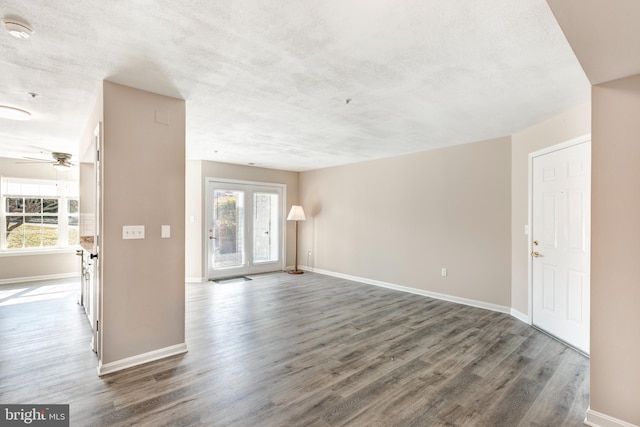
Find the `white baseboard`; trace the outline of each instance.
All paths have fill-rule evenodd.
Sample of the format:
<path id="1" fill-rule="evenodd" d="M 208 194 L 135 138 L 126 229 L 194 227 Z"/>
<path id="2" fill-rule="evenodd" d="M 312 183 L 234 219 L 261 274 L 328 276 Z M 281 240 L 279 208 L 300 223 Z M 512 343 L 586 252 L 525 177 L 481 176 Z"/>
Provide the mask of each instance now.
<path id="1" fill-rule="evenodd" d="M 185 342 L 177 345 L 171 346 L 116 361 L 105 364 L 99 363 L 97 370 L 99 376 L 102 376 L 133 367 L 168 357 L 188 352 Z"/>
<path id="2" fill-rule="evenodd" d="M 639 427 L 635 425 L 624 421 L 623 421 L 602 413 L 593 410 L 589 408 L 585 419 L 584 424 L 589 426 L 596 427 Z"/>
<path id="3" fill-rule="evenodd" d="M 69 273 L 49 275 L 35 276 L 25 277 L 21 277 L 6 279 L 0 279 L 0 285 L 17 284 L 33 282 L 37 282 L 51 280 L 69 279 L 71 278 L 80 280 L 80 272 L 74 273 Z"/>
<path id="4" fill-rule="evenodd" d="M 320 269 L 303 266 L 299 266 L 299 268 L 308 271 L 354 281 L 386 288 L 415 294 L 429 297 L 437 299 L 494 311 L 507 314 L 511 314 L 511 309 L 508 307 L 490 303 L 459 297 L 403 286 L 371 279 L 348 275 Z"/>
<path id="5" fill-rule="evenodd" d="M 589 426 L 596 427 L 638 427 L 638 426 L 595 411 L 589 408 L 585 419 L 584 424 Z"/>
<path id="6" fill-rule="evenodd" d="M 531 324 L 530 317 L 512 308 L 511 307 L 510 312 L 511 316 L 527 324 Z"/>
<path id="7" fill-rule="evenodd" d="M 200 283 L 208 281 L 203 277 L 186 277 L 185 279 L 185 283 Z"/>

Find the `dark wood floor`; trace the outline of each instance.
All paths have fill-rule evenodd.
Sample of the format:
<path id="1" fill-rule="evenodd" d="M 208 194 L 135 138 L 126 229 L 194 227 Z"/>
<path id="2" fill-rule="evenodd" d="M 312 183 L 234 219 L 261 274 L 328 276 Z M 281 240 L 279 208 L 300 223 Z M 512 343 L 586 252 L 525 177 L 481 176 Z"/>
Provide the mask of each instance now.
<path id="1" fill-rule="evenodd" d="M 90 330 L 75 300 L 77 292 L 64 286 L 0 287 L 0 403 L 70 403 L 72 426 L 380 426 L 581 426 L 588 404 L 588 359 L 510 316 L 315 274 L 293 276 L 281 273 L 259 276 L 247 283 L 187 284 L 187 354 L 99 378 L 96 371 L 96 361 L 89 347 Z"/>

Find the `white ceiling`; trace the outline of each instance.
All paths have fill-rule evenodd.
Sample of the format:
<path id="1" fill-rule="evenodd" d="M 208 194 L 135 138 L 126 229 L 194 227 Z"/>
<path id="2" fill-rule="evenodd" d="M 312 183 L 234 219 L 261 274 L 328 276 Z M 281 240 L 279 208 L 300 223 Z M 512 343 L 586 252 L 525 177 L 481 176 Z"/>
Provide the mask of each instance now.
<path id="1" fill-rule="evenodd" d="M 507 135 L 589 100 L 590 85 L 545 0 L 327 0 L 323 1 L 123 0 L 2 0 L 0 17 L 21 17 L 36 30 L 30 40 L 19 40 L 0 30 L 0 104 L 31 110 L 34 119 L 24 123 L 0 119 L 0 155 L 15 157 L 38 154 L 36 147 L 75 153 L 93 101 L 103 79 L 187 100 L 187 157 L 300 171 L 396 155 Z M 33 100 L 27 92 L 41 94 Z"/>

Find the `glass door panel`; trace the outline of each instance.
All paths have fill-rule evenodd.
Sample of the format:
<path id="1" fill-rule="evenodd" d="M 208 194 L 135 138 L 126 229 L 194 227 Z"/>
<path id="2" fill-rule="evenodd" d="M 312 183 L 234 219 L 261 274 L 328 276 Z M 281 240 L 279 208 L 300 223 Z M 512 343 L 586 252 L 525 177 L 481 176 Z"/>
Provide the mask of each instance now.
<path id="1" fill-rule="evenodd" d="M 253 262 L 256 264 L 270 262 L 277 262 L 279 259 L 280 248 L 279 241 L 279 207 L 280 203 L 279 194 L 259 192 L 255 192 L 254 197 Z"/>
<path id="2" fill-rule="evenodd" d="M 213 230 L 210 235 L 209 238 L 213 246 L 211 253 L 212 257 L 212 265 L 214 269 L 223 269 L 243 266 L 245 263 L 245 248 L 244 229 L 245 225 L 244 210 L 244 192 L 235 190 L 215 189 L 213 193 Z"/>

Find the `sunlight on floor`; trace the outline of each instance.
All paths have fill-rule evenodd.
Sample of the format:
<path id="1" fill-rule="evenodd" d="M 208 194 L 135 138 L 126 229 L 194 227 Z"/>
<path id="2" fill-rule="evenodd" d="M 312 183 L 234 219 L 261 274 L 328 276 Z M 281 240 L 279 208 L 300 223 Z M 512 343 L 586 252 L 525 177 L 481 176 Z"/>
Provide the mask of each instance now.
<path id="1" fill-rule="evenodd" d="M 0 306 L 5 306 L 40 301 L 66 298 L 72 295 L 77 295 L 80 291 L 80 283 L 77 281 L 51 284 L 44 284 L 35 288 L 31 284 L 27 286 L 12 287 L 5 289 L 0 288 Z"/>

